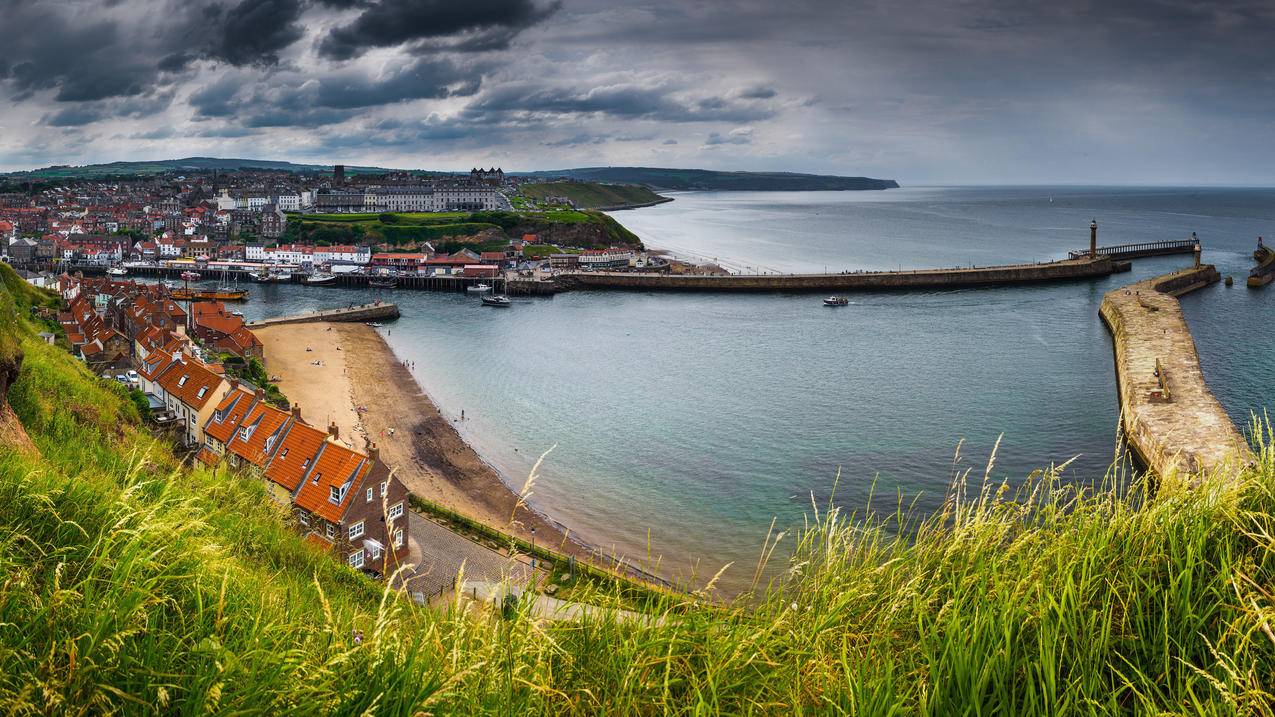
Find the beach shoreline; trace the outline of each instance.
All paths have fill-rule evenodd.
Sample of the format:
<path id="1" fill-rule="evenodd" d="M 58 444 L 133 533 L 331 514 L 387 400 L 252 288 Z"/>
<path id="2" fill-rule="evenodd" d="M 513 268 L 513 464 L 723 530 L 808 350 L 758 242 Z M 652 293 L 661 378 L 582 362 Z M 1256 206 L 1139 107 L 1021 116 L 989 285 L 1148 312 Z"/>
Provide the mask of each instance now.
<path id="1" fill-rule="evenodd" d="M 571 534 L 570 530 L 520 502 L 517 489 L 471 447 L 441 411 L 377 330 L 364 324 L 318 322 L 272 326 L 255 331 L 265 347 L 266 368 L 290 401 L 300 406 L 304 419 L 316 425 L 336 424 L 342 441 L 363 451 L 369 441 L 376 444 L 381 460 L 393 470 L 411 493 L 463 514 L 490 527 L 582 559 L 601 558 L 597 551 Z"/>

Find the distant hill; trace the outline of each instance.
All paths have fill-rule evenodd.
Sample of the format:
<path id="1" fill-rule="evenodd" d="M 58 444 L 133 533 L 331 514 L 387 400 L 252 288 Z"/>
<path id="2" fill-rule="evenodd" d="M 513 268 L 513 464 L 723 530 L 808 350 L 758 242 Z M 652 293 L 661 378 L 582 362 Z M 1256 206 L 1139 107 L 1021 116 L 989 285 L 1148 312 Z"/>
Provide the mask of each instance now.
<path id="1" fill-rule="evenodd" d="M 124 161 L 80 166 L 60 165 L 22 172 L 13 172 L 6 176 L 39 179 L 76 178 L 87 178 L 128 175 L 149 175 L 188 171 L 208 171 L 213 170 L 234 171 L 243 169 L 306 172 L 331 171 L 333 165 L 297 164 L 292 162 L 233 158 L 190 157 L 180 159 L 145 161 Z M 356 166 L 347 166 L 346 171 L 350 173 L 377 173 L 391 171 L 383 168 Z"/>
<path id="2" fill-rule="evenodd" d="M 583 209 L 599 209 L 606 210 L 650 205 L 670 201 L 669 198 L 658 195 L 645 186 L 630 184 L 605 184 L 576 181 L 557 181 L 553 182 L 539 182 L 522 184 L 519 188 L 520 194 L 531 199 L 542 200 L 554 197 L 564 197 L 571 200 L 576 207 Z"/>
<path id="3" fill-rule="evenodd" d="M 695 169 L 633 167 L 592 167 L 583 168 L 521 173 L 525 176 L 553 178 L 564 177 L 583 181 L 639 184 L 655 189 L 680 190 L 796 191 L 807 190 L 876 190 L 898 188 L 896 180 L 780 172 L 764 172 L 722 171 Z"/>

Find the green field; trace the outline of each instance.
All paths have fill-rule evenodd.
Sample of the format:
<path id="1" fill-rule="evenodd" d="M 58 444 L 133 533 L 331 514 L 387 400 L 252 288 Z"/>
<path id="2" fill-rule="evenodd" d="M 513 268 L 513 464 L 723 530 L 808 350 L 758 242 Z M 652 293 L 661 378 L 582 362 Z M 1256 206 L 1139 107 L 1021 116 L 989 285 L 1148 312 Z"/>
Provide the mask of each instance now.
<path id="1" fill-rule="evenodd" d="M 851 515 L 813 504 L 805 528 L 768 539 L 750 573 L 790 550 L 779 581 L 729 603 L 707 604 L 700 595 L 659 595 L 642 603 L 647 619 L 620 623 L 607 611 L 572 622 L 536 620 L 527 601 L 492 609 L 420 608 L 309 547 L 294 533 L 257 478 L 193 467 L 141 427 L 137 410 L 119 385 L 93 376 L 78 360 L 37 338 L 31 307 L 54 302 L 0 264 L 0 385 L 21 365 L 6 397 L 37 450 L 16 448 L 13 428 L 0 437 L 0 710 L 7 714 L 478 714 L 511 715 L 685 714 L 1058 715 L 1123 714 L 1271 715 L 1275 707 L 1275 457 L 1270 430 L 1258 430 L 1260 458 L 1254 466 L 1214 477 L 1168 476 L 1155 485 L 1113 479 L 1095 488 L 1075 489 L 1046 470 L 1018 490 L 975 475 L 936 516 Z M 573 599 L 602 606 L 634 607 L 622 593 L 587 587 L 571 590 Z"/>
<path id="2" fill-rule="evenodd" d="M 631 205 L 648 204 L 661 201 L 663 198 L 646 187 L 635 185 L 590 183 L 586 182 L 560 181 L 554 182 L 522 184 L 518 193 L 530 200 L 543 202 L 551 197 L 564 197 L 571 200 L 577 207 L 586 209 L 591 208 L 616 207 Z"/>
<path id="3" fill-rule="evenodd" d="M 446 246 L 458 246 L 463 238 L 498 229 L 507 238 L 517 238 L 526 233 L 542 234 L 547 242 L 559 242 L 559 237 L 568 237 L 586 248 L 616 244 L 641 246 L 640 240 L 611 217 L 600 212 L 556 209 L 536 212 L 486 211 L 482 212 L 327 214 L 291 214 L 282 243 L 302 241 L 329 244 L 384 242 L 394 245 L 409 245 L 422 242 L 437 242 L 447 237 L 454 238 Z"/>

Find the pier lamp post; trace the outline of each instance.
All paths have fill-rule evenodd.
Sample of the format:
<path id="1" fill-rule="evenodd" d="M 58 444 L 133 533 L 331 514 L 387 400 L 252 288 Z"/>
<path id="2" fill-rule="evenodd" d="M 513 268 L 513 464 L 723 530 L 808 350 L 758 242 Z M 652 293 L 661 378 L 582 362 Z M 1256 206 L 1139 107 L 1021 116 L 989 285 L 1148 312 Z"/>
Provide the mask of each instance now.
<path id="1" fill-rule="evenodd" d="M 1097 253 L 1097 228 L 1096 218 L 1091 220 L 1090 229 L 1091 237 L 1090 250 L 1089 254 L 1091 259 L 1096 259 Z"/>
<path id="2" fill-rule="evenodd" d="M 535 528 L 534 526 L 530 528 L 531 542 L 531 551 L 530 560 L 531 568 L 534 570 L 536 563 L 534 549 L 535 551 Z"/>

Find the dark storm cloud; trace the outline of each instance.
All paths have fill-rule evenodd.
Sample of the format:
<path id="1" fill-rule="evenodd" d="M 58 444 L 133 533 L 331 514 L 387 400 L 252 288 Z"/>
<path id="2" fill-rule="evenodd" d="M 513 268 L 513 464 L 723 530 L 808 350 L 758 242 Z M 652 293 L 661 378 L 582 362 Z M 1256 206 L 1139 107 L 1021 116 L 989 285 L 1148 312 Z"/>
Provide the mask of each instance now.
<path id="1" fill-rule="evenodd" d="M 777 91 L 770 87 L 758 86 L 741 91 L 738 96 L 744 99 L 771 99 L 777 96 Z"/>
<path id="2" fill-rule="evenodd" d="M 742 103 L 716 96 L 680 99 L 672 88 L 629 85 L 604 86 L 582 91 L 565 88 L 544 88 L 510 85 L 494 90 L 471 105 L 471 110 L 479 112 L 524 112 L 554 115 L 595 114 L 628 119 L 648 119 L 671 122 L 693 122 L 716 121 L 740 122 L 761 120 L 774 116 L 773 109 L 753 103 Z"/>
<path id="3" fill-rule="evenodd" d="M 44 122 L 50 126 L 57 127 L 76 127 L 86 125 L 97 121 L 103 117 L 101 110 L 85 107 L 73 106 L 61 110 L 45 118 Z"/>
<path id="4" fill-rule="evenodd" d="M 364 76 L 360 73 L 337 73 L 322 80 L 313 98 L 315 103 L 323 107 L 348 109 L 390 104 L 408 100 L 471 96 L 477 92 L 482 80 L 482 69 L 478 66 L 465 67 L 448 60 L 420 58 L 390 76 L 379 80 Z"/>
<path id="5" fill-rule="evenodd" d="M 237 66 L 256 64 L 272 65 L 278 62 L 278 52 L 302 38 L 303 32 L 297 21 L 301 16 L 302 6 L 300 0 L 242 0 L 239 4 L 220 13 L 222 20 L 217 29 L 207 53 L 209 57 L 221 60 Z"/>
<path id="6" fill-rule="evenodd" d="M 335 28 L 321 41 L 318 52 L 325 57 L 337 60 L 347 60 L 360 55 L 368 49 L 401 45 L 410 42 L 435 40 L 473 33 L 478 37 L 473 49 L 504 48 L 514 35 L 544 19 L 560 7 L 556 2 L 542 7 L 530 0 L 381 0 L 367 5 L 361 14 L 349 24 Z M 451 47 L 464 49 L 464 43 Z"/>

